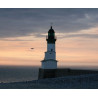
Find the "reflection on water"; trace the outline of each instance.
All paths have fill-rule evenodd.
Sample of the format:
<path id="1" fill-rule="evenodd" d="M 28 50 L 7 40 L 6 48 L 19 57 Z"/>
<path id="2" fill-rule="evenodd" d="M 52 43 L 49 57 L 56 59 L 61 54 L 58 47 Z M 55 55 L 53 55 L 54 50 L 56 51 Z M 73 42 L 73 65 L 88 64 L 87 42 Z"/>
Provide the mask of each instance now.
<path id="1" fill-rule="evenodd" d="M 21 66 L 15 67 L 17 66 L 12 67 L 14 66 L 0 66 L 0 82 L 12 82 L 16 81 L 14 82 L 20 81 L 24 81 L 37 80 L 38 78 L 38 67 L 30 67 L 32 66 L 28 67 L 24 66 L 26 67 L 23 66 L 19 67 Z"/>

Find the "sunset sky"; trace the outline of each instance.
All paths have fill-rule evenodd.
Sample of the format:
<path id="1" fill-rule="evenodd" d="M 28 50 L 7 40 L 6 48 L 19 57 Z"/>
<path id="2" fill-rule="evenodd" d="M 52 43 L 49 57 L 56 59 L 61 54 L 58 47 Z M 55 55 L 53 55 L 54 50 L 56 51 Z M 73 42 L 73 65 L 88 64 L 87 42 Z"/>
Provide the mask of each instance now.
<path id="1" fill-rule="evenodd" d="M 58 66 L 66 66 L 64 67 L 73 66 L 84 67 L 86 66 L 93 67 L 98 65 L 98 9 L 78 9 L 80 8 L 74 9 L 67 9 L 69 8 L 61 9 L 45 9 L 47 8 L 42 9 L 38 8 L 38 9 L 31 8 L 33 9 L 0 9 L 0 65 L 17 65 L 34 66 L 36 65 L 41 66 L 41 62 L 40 61 L 44 59 L 44 52 L 46 52 L 47 46 L 46 37 L 47 33 L 50 28 L 50 24 L 53 23 L 53 28 L 55 31 L 57 37 L 56 46 L 56 57 L 59 62 L 58 61 Z M 31 48 L 35 48 L 32 51 Z"/>

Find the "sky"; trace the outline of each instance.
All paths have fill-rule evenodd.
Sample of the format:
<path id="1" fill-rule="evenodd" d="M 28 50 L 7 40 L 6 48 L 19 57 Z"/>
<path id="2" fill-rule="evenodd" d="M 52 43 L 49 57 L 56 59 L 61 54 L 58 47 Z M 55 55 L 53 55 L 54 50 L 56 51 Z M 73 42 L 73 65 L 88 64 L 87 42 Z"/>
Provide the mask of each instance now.
<path id="1" fill-rule="evenodd" d="M 7 8 L 3 9 L 2 7 L 0 10 L 0 65 L 10 65 L 15 66 L 13 65 L 21 66 L 19 65 L 32 66 L 41 66 L 41 62 L 40 61 L 44 59 L 44 52 L 46 52 L 47 47 L 46 36 L 48 33 L 49 28 L 50 30 L 51 22 L 57 38 L 56 45 L 56 57 L 59 62 L 58 61 L 58 66 L 62 66 L 69 67 L 73 66 L 74 67 L 86 67 L 93 68 L 97 66 L 98 68 L 98 9 L 93 8 L 89 9 L 81 8 L 48 8 L 50 9 L 45 8 L 41 8 L 19 9 L 20 8 L 15 9 L 11 8 L 12 9 Z M 33 48 L 35 49 L 30 49 Z"/>

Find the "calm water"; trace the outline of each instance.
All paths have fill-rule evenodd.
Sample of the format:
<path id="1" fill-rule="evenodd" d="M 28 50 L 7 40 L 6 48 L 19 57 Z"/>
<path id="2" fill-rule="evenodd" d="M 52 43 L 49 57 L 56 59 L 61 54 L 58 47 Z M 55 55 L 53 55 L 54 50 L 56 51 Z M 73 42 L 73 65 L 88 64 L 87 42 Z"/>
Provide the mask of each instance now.
<path id="1" fill-rule="evenodd" d="M 0 64 L 0 82 L 13 82 L 26 81 L 37 80 L 38 78 L 38 73 L 39 67 L 34 67 L 28 66 L 30 67 L 24 66 L 26 67 L 22 66 L 1 66 Z M 61 68 L 65 68 L 80 69 L 87 69 L 94 70 L 98 70 L 98 66 L 84 66 L 86 67 L 79 66 L 81 67 L 77 66 L 71 66 L 67 65 L 69 66 L 63 67 Z"/>
<path id="2" fill-rule="evenodd" d="M 23 67 L 25 66 L 21 67 L 17 66 L 19 67 L 14 66 L 16 67 L 8 66 L 0 66 L 0 82 L 11 82 L 24 81 L 37 80 L 38 78 L 38 67 Z"/>

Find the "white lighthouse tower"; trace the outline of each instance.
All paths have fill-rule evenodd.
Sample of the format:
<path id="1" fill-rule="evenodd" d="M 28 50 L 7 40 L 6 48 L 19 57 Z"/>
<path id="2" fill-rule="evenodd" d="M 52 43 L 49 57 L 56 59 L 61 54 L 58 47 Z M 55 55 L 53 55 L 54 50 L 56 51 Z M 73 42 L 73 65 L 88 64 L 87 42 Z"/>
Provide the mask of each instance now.
<path id="1" fill-rule="evenodd" d="M 56 56 L 55 45 L 56 39 L 54 30 L 52 29 L 52 25 L 50 29 L 48 32 L 48 36 L 46 36 L 47 46 L 47 52 L 45 52 L 45 56 L 44 60 L 40 61 L 42 62 L 42 64 L 41 68 L 44 69 L 57 69 L 57 63 Z"/>

